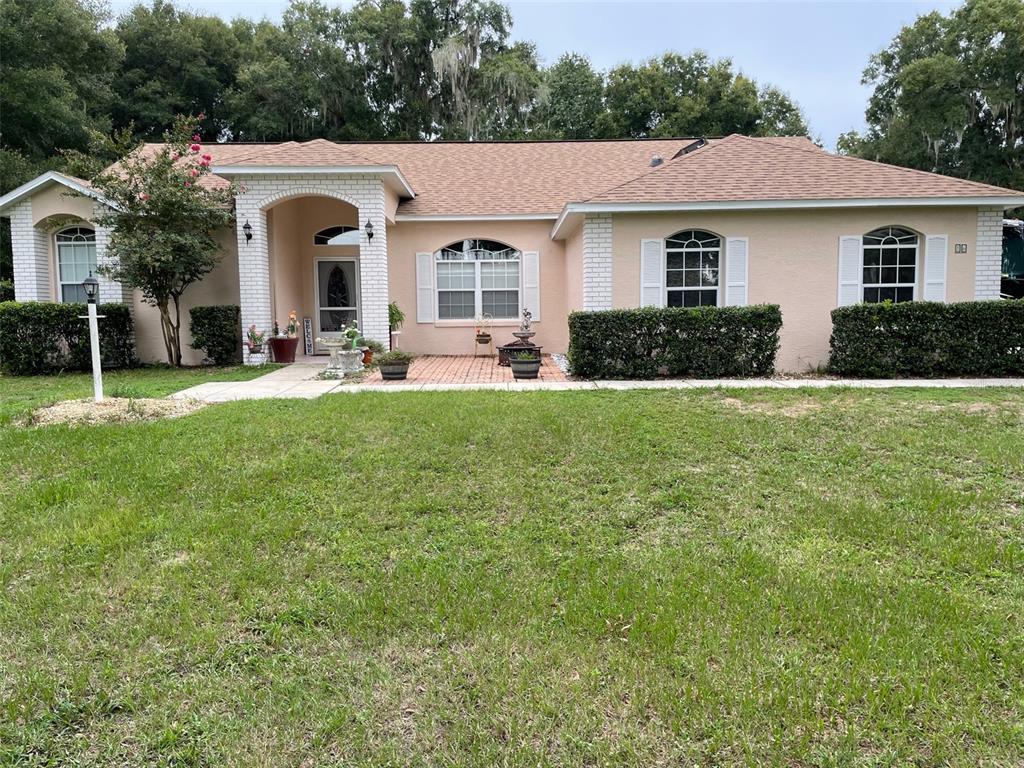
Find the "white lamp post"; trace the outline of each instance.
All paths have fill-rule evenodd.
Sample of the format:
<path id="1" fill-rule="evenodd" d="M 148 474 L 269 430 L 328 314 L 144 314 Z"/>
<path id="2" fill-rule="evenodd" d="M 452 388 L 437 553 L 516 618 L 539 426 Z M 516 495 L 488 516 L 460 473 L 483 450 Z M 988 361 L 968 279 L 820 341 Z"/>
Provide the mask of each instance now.
<path id="1" fill-rule="evenodd" d="M 95 401 L 100 403 L 103 399 L 101 361 L 99 345 L 97 306 L 96 302 L 99 291 L 99 282 L 90 271 L 89 275 L 83 282 L 83 287 L 87 300 L 88 317 Z"/>

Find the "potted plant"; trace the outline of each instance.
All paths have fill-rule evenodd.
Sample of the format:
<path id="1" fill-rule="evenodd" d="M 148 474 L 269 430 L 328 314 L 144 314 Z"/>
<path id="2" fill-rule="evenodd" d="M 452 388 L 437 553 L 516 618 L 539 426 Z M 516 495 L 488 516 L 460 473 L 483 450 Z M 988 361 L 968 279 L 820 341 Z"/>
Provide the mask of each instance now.
<path id="1" fill-rule="evenodd" d="M 293 309 L 289 314 L 289 320 L 286 333 L 280 333 L 278 322 L 274 322 L 274 334 L 270 341 L 270 345 L 273 356 L 275 362 L 284 363 L 294 363 L 295 359 L 298 340 L 297 335 L 297 318 L 296 313 Z"/>
<path id="2" fill-rule="evenodd" d="M 363 352 L 363 363 L 365 367 L 371 365 L 375 354 L 380 354 L 384 352 L 384 346 L 377 340 L 360 338 L 358 341 L 358 345 Z"/>
<path id="3" fill-rule="evenodd" d="M 522 350 L 512 355 L 509 360 L 513 375 L 515 379 L 538 379 L 541 364 L 541 359 L 539 354 L 532 350 Z"/>
<path id="4" fill-rule="evenodd" d="M 402 380 L 406 379 L 409 366 L 415 356 L 401 350 L 393 350 L 384 352 L 376 357 L 383 380 Z"/>
<path id="5" fill-rule="evenodd" d="M 392 301 L 388 306 L 389 330 L 389 346 L 392 350 L 394 346 L 393 336 L 400 331 L 405 319 L 404 313 L 396 302 Z"/>
<path id="6" fill-rule="evenodd" d="M 486 313 L 482 315 L 478 315 L 475 319 L 475 331 L 476 343 L 480 345 L 490 345 L 492 338 L 490 331 L 490 315 Z"/>
<path id="7" fill-rule="evenodd" d="M 252 324 L 247 331 L 247 344 L 250 354 L 263 354 L 264 345 L 266 340 L 266 333 L 257 330 L 256 324 Z"/>

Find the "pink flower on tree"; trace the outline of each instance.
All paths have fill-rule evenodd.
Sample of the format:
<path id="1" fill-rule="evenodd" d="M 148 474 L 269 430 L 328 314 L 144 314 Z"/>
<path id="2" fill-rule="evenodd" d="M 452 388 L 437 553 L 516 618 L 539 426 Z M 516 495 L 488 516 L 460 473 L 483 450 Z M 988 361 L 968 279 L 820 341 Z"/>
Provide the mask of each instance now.
<path id="1" fill-rule="evenodd" d="M 204 154 L 201 156 L 203 160 L 209 162 L 212 160 L 212 156 L 209 154 Z"/>
<path id="2" fill-rule="evenodd" d="M 194 168 L 190 170 L 190 174 L 193 178 L 199 175 L 199 171 Z"/>
<path id="3" fill-rule="evenodd" d="M 193 153 L 197 153 L 200 151 L 201 147 L 202 146 L 197 143 L 192 143 L 194 144 L 190 145 L 190 149 Z"/>
<path id="4" fill-rule="evenodd" d="M 192 138 L 193 142 L 198 142 L 202 139 L 199 133 L 195 133 Z"/>
<path id="5" fill-rule="evenodd" d="M 184 187 L 191 187 L 192 183 L 191 181 L 186 180 L 184 183 Z"/>

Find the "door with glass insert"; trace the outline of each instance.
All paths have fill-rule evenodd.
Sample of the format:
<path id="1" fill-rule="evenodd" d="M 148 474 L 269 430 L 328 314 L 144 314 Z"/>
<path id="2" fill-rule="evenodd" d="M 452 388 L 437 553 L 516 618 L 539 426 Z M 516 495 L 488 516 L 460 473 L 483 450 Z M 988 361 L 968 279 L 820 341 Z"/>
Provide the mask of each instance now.
<path id="1" fill-rule="evenodd" d="M 339 337 L 351 322 L 359 323 L 358 300 L 359 292 L 357 263 L 355 259 L 327 258 L 320 258 L 315 260 L 316 326 L 316 336 L 326 338 Z M 324 350 L 317 344 L 318 351 Z"/>

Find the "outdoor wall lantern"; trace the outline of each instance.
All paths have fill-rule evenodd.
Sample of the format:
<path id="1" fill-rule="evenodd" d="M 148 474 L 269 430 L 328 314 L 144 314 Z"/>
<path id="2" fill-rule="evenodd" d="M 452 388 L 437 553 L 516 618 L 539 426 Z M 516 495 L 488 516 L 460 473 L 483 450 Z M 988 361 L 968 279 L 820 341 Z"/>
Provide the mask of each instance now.
<path id="1" fill-rule="evenodd" d="M 244 234 L 247 242 L 249 242 L 252 238 L 252 227 L 250 223 L 246 221 L 242 228 Z"/>
<path id="2" fill-rule="evenodd" d="M 368 219 L 365 225 L 365 230 L 368 240 L 372 240 L 374 234 L 373 230 L 374 230 L 372 222 Z"/>

